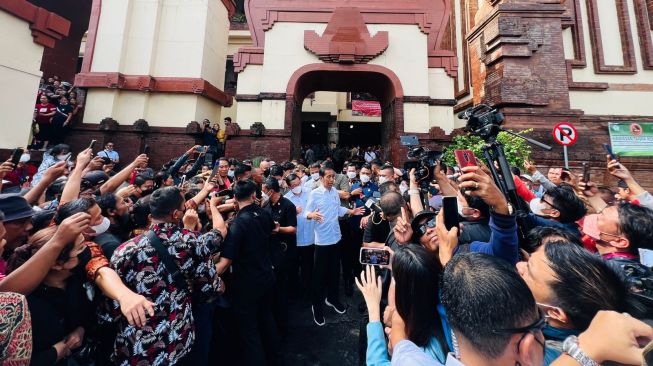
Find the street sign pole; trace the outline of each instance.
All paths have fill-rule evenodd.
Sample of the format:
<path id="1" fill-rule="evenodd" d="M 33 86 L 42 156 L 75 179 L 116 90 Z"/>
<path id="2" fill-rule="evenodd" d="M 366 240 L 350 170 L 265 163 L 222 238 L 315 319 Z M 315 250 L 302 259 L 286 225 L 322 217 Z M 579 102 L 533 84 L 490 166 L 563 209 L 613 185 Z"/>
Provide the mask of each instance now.
<path id="1" fill-rule="evenodd" d="M 564 165 L 565 169 L 569 170 L 568 151 L 568 146 L 575 144 L 578 138 L 578 133 L 575 127 L 571 123 L 565 122 L 561 122 L 554 126 L 552 133 L 554 140 L 559 144 L 563 146 L 564 160 Z"/>
<path id="2" fill-rule="evenodd" d="M 568 154 L 567 145 L 565 145 L 563 146 L 564 158 L 564 163 L 565 169 L 569 170 L 568 158 Z"/>

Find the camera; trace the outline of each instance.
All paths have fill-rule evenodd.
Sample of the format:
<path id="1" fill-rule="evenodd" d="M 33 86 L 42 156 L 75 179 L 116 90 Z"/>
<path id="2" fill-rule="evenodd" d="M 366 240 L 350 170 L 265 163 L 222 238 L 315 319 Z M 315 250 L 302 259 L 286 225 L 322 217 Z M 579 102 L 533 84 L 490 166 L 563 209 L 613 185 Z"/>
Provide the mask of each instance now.
<path id="1" fill-rule="evenodd" d="M 431 151 L 422 146 L 418 146 L 409 150 L 407 156 L 409 159 L 413 159 L 413 161 L 409 161 L 404 164 L 404 170 L 408 172 L 414 168 L 415 170 L 415 178 L 418 183 L 422 181 L 429 182 L 432 178 L 432 170 L 441 158 L 444 152 L 438 151 Z"/>
<path id="2" fill-rule="evenodd" d="M 490 106 L 484 104 L 480 104 L 457 114 L 459 119 L 464 119 L 468 121 L 465 130 L 480 137 L 486 141 L 493 140 L 501 130 L 500 127 L 504 120 L 503 114 Z"/>

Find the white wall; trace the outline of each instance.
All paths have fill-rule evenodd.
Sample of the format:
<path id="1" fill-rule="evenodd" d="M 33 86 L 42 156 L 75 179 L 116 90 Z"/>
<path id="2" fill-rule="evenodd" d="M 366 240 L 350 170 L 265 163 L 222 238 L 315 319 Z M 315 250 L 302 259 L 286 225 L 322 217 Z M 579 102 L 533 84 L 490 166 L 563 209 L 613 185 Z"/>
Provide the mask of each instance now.
<path id="1" fill-rule="evenodd" d="M 4 51 L 0 53 L 0 79 L 5 87 L 0 95 L 0 110 L 2 110 L 2 117 L 0 117 L 0 148 L 8 149 L 17 147 L 17 145 L 28 146 L 31 124 L 40 79 L 42 75 L 40 69 L 44 46 L 34 43 L 28 23 L 0 10 L 0 49 Z"/>
<path id="2" fill-rule="evenodd" d="M 389 35 L 389 46 L 384 53 L 369 62 L 370 64 L 386 67 L 394 72 L 400 80 L 405 96 L 427 96 L 438 99 L 453 99 L 454 93 L 453 78 L 449 77 L 443 69 L 428 69 L 427 36 L 414 25 L 369 24 L 368 28 L 372 36 L 379 31 L 387 31 Z M 292 23 L 276 22 L 273 27 L 265 33 L 265 50 L 264 65 L 248 65 L 239 75 L 237 94 L 285 93 L 290 79 L 295 71 L 305 65 L 321 62 L 317 57 L 304 48 L 304 30 L 315 30 L 320 36 L 326 28 L 326 24 L 310 23 Z M 453 117 L 444 121 L 445 116 L 453 116 L 452 107 L 430 107 L 426 104 L 406 104 L 404 107 L 405 129 L 411 132 L 427 132 L 433 126 L 439 126 L 446 130 L 452 129 Z M 237 120 L 243 127 L 257 121 L 265 123 L 267 128 L 283 128 L 284 101 L 272 101 L 261 103 L 238 103 Z M 305 111 L 327 111 L 332 113 L 337 110 L 344 112 L 334 101 L 320 102 L 311 107 L 304 101 Z M 350 117 L 345 114 L 339 117 Z"/>
<path id="3" fill-rule="evenodd" d="M 614 115 L 623 114 L 632 115 L 653 116 L 653 103 L 650 103 L 653 92 L 608 90 L 606 91 L 570 91 L 570 104 L 572 109 L 579 109 L 590 115 Z M 572 73 L 574 82 L 600 82 L 612 84 L 653 84 L 653 70 L 644 70 L 643 68 L 633 0 L 627 0 L 630 21 L 629 25 L 633 40 L 637 73 L 624 75 L 614 74 L 595 74 L 587 11 L 586 0 L 580 0 L 581 16 L 583 20 L 584 44 L 587 67 L 580 69 L 573 69 Z M 615 0 L 599 0 L 598 6 L 604 57 L 606 65 L 623 65 L 623 58 L 615 4 Z M 565 54 L 568 59 L 572 57 L 573 52 L 568 51 L 573 48 L 571 33 L 563 33 Z"/>

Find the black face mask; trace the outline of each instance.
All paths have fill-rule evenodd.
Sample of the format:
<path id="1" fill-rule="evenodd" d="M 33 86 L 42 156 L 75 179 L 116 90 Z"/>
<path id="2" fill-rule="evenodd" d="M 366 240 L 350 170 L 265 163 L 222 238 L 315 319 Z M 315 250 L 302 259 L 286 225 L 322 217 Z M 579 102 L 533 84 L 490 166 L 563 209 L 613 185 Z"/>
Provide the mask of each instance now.
<path id="1" fill-rule="evenodd" d="M 149 189 L 147 190 L 141 190 L 141 198 L 144 197 L 145 197 L 153 193 L 154 189 Z"/>

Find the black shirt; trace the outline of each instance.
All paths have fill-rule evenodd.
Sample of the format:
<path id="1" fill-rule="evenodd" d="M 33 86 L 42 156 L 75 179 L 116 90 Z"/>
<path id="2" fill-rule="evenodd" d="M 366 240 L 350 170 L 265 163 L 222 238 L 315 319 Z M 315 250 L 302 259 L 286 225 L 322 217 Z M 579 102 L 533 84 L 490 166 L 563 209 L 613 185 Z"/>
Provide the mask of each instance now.
<path id="1" fill-rule="evenodd" d="M 63 125 L 67 119 L 69 113 L 72 113 L 73 109 L 73 107 L 69 104 L 65 105 L 60 105 L 56 108 L 56 112 L 52 118 L 52 124 L 59 127 L 63 126 Z"/>
<path id="2" fill-rule="evenodd" d="M 270 213 L 274 221 L 279 223 L 281 227 L 297 227 L 297 217 L 296 206 L 289 200 L 282 195 L 275 205 L 271 203 L 265 207 L 265 210 Z M 273 264 L 276 268 L 280 263 L 284 252 L 296 249 L 296 234 L 272 234 L 271 239 Z"/>
<path id="3" fill-rule="evenodd" d="M 67 281 L 67 285 L 65 289 L 56 288 L 41 284 L 27 297 L 32 323 L 33 351 L 31 365 L 56 365 L 56 352 L 53 345 L 61 341 L 71 332 L 79 326 L 83 326 L 89 323 L 92 307 L 85 295 L 81 280 L 76 276 L 72 276 Z M 62 359 L 61 364 L 66 364 Z"/>
<path id="4" fill-rule="evenodd" d="M 233 261 L 232 266 L 233 270 L 234 284 L 231 288 L 234 296 L 239 298 L 248 297 L 256 297 L 264 293 L 274 285 L 275 280 L 270 253 L 270 235 L 274 227 L 274 223 L 270 214 L 255 204 L 251 204 L 246 206 L 239 211 L 229 227 L 228 233 L 225 239 L 222 256 Z"/>
<path id="5" fill-rule="evenodd" d="M 463 228 L 458 239 L 459 245 L 469 244 L 475 241 L 484 242 L 489 242 L 491 235 L 491 230 L 489 226 L 489 219 L 484 219 L 479 221 L 462 221 Z"/>
<path id="6" fill-rule="evenodd" d="M 390 232 L 390 226 L 388 221 L 380 218 L 376 211 L 369 219 L 363 235 L 363 242 L 369 243 L 370 242 L 376 242 L 385 243 L 388 236 Z"/>

